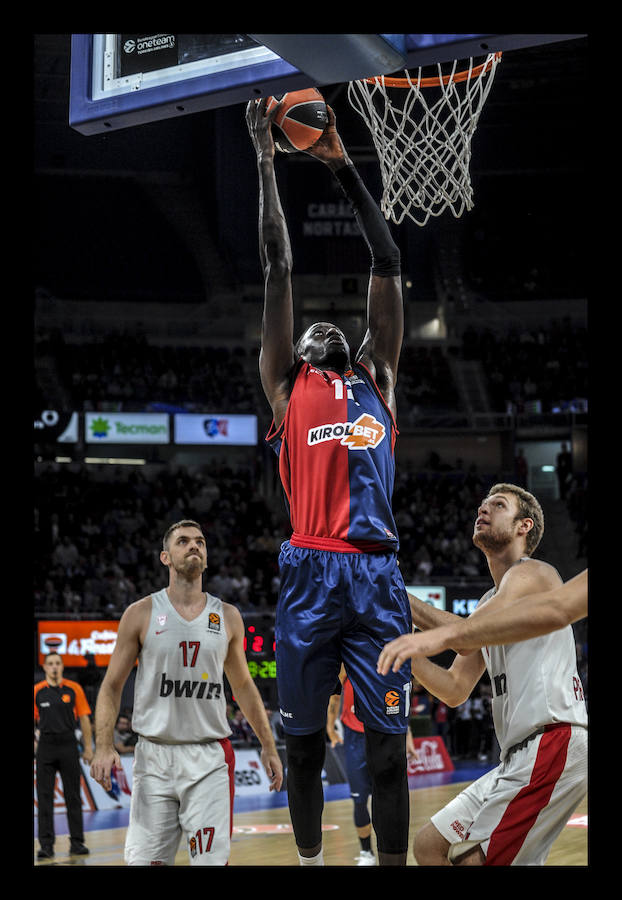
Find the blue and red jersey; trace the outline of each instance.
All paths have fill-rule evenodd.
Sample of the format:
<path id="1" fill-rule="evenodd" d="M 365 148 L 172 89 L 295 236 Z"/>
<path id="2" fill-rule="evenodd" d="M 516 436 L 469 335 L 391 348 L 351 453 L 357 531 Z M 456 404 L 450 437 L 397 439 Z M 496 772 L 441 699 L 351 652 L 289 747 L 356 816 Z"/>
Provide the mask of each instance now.
<path id="1" fill-rule="evenodd" d="M 294 546 L 346 552 L 398 551 L 398 539 L 392 508 L 395 468 L 394 448 L 398 432 L 393 416 L 368 369 L 358 362 L 344 374 L 322 370 L 300 359 L 284 420 L 278 429 L 272 425 L 266 438 L 279 457 L 279 473 L 284 490 L 293 532 L 290 542 Z"/>

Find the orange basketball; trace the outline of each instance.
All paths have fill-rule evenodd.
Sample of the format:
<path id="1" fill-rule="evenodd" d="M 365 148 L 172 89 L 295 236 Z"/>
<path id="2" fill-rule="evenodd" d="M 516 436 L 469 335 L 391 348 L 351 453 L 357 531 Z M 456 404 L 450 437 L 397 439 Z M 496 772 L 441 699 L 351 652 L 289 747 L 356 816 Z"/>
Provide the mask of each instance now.
<path id="1" fill-rule="evenodd" d="M 269 98 L 266 109 L 268 112 L 277 102 L 282 101 L 282 105 L 273 122 L 273 133 L 276 145 L 279 150 L 290 153 L 307 150 L 319 139 L 328 123 L 328 116 L 325 100 L 315 87 Z"/>

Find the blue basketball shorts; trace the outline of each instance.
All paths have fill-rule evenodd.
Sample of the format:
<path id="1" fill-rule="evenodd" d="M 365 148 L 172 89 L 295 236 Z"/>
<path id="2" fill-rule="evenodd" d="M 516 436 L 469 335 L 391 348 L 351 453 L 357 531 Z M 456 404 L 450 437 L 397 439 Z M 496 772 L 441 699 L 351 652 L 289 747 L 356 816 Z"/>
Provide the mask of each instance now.
<path id="1" fill-rule="evenodd" d="M 284 730 L 292 734 L 310 734 L 325 727 L 329 697 L 337 691 L 339 671 L 342 661 L 354 688 L 356 716 L 369 728 L 383 733 L 405 733 L 408 727 L 410 707 L 410 659 L 396 672 L 381 676 L 376 670 L 378 656 L 386 643 L 413 629 L 407 592 L 394 553 L 345 553 L 295 547 L 285 541 L 279 556 L 281 582 L 276 615 L 276 667 L 280 709 Z"/>

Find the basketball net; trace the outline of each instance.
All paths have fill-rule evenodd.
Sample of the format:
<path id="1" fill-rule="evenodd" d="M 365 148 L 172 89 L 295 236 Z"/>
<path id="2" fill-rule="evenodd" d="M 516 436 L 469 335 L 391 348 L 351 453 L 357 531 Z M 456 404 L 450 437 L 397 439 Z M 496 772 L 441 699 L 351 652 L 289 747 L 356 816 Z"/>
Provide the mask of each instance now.
<path id="1" fill-rule="evenodd" d="M 471 142 L 480 114 L 491 88 L 501 53 L 488 54 L 485 62 L 475 67 L 471 58 L 466 69 L 457 72 L 458 61 L 452 62 L 450 72 L 444 75 L 441 64 L 436 64 L 438 76 L 422 78 L 422 69 L 399 78 L 380 76 L 349 82 L 348 97 L 352 106 L 363 118 L 369 128 L 380 163 L 383 186 L 381 208 L 385 217 L 400 225 L 406 215 L 422 227 L 431 216 L 440 216 L 448 207 L 456 218 L 473 207 L 473 193 L 470 176 Z"/>

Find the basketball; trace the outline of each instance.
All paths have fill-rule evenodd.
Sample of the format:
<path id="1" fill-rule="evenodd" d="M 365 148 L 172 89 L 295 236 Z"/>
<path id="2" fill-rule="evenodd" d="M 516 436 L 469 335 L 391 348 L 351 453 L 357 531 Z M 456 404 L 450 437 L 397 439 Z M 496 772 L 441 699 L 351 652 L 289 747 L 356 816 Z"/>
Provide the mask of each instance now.
<path id="1" fill-rule="evenodd" d="M 268 112 L 277 102 L 282 101 L 282 105 L 273 122 L 273 134 L 277 148 L 283 152 L 289 153 L 307 150 L 320 138 L 328 122 L 328 117 L 326 104 L 320 92 L 315 87 L 269 98 L 266 108 Z"/>

